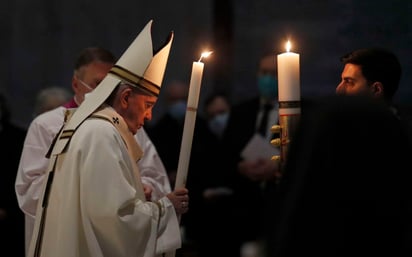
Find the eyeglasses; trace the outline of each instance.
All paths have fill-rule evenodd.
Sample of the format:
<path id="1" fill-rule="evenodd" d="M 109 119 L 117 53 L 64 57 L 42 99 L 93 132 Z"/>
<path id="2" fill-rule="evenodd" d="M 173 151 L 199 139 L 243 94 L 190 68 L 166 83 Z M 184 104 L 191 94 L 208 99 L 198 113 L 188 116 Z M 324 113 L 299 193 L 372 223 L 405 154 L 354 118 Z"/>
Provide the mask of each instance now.
<path id="1" fill-rule="evenodd" d="M 93 88 L 86 83 L 78 77 L 76 77 L 79 82 L 85 87 L 91 91 L 95 90 L 93 89 L 95 88 Z"/>

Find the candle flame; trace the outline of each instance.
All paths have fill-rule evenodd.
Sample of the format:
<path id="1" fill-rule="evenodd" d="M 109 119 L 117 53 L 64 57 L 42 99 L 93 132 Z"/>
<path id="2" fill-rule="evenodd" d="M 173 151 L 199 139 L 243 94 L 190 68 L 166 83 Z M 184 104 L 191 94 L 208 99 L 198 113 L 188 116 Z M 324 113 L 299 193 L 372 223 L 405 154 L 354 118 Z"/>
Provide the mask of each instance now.
<path id="1" fill-rule="evenodd" d="M 200 59 L 197 61 L 199 62 L 203 59 L 201 58 L 206 58 L 212 54 L 214 52 L 211 51 L 207 51 L 209 52 L 203 52 L 201 55 Z"/>
<path id="2" fill-rule="evenodd" d="M 289 52 L 291 48 L 291 42 L 288 40 L 286 44 L 286 51 Z"/>

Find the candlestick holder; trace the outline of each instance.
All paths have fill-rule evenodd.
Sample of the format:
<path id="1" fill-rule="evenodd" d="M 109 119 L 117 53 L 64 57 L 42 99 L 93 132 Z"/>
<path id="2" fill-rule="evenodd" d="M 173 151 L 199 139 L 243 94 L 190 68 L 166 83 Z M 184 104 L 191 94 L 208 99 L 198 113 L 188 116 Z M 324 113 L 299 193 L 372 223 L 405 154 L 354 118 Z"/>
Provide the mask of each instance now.
<path id="1" fill-rule="evenodd" d="M 300 105 L 300 101 L 289 101 L 285 102 L 279 102 L 279 125 L 273 125 L 271 128 L 271 132 L 275 134 L 276 133 L 280 134 L 280 138 L 276 138 L 271 140 L 271 144 L 275 146 L 280 147 L 280 155 L 276 155 L 272 156 L 271 160 L 275 161 L 279 161 L 280 165 L 280 171 L 282 174 L 287 157 L 290 143 L 293 137 L 294 132 L 299 123 L 301 110 Z"/>

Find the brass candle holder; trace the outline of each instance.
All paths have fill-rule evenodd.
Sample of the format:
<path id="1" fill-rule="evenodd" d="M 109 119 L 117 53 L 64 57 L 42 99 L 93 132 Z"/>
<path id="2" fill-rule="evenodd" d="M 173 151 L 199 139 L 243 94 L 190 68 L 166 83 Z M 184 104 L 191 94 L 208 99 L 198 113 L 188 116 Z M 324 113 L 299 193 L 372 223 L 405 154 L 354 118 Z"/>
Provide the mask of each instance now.
<path id="1" fill-rule="evenodd" d="M 271 161 L 279 161 L 280 166 L 280 170 L 282 173 L 284 166 L 287 157 L 290 143 L 292 139 L 294 131 L 298 125 L 300 117 L 301 110 L 300 109 L 300 101 L 294 101 L 293 103 L 289 102 L 279 102 L 279 125 L 273 125 L 271 128 L 271 132 L 274 134 L 278 134 L 281 136 L 270 141 L 272 145 L 280 148 L 280 155 L 275 155 L 271 157 Z"/>

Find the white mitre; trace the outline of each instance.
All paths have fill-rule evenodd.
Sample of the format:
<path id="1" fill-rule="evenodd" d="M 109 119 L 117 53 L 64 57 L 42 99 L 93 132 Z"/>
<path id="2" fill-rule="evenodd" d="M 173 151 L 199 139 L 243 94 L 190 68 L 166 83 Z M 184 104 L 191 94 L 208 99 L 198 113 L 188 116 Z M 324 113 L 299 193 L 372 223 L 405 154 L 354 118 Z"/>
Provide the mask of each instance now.
<path id="1" fill-rule="evenodd" d="M 137 87 L 155 96 L 159 95 L 160 90 L 163 79 L 174 34 L 171 31 L 164 46 L 159 49 L 154 55 L 154 53 L 151 35 L 151 27 L 153 20 L 150 20 L 142 31 L 138 35 L 129 47 L 123 54 L 106 76 L 94 90 L 88 96 L 78 108 L 65 126 L 53 150 L 52 154 L 60 154 L 65 148 L 69 139 L 79 125 L 88 117 L 102 105 L 111 94 L 117 86 L 122 81 Z"/>

